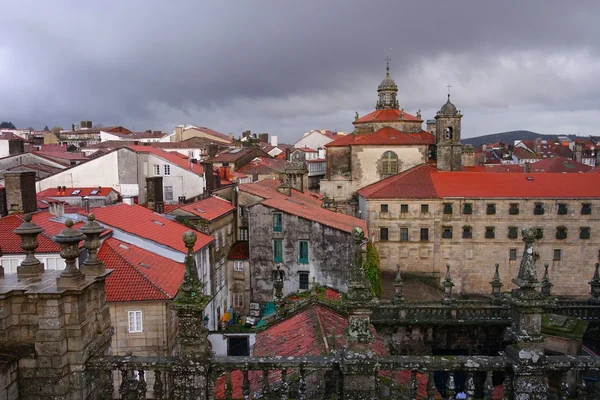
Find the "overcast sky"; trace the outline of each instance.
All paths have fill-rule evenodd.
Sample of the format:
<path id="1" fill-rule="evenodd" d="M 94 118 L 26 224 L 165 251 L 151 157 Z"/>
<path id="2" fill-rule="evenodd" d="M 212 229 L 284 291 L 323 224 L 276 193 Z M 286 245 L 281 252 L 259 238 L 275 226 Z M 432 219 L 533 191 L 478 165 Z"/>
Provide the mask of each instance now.
<path id="1" fill-rule="evenodd" d="M 463 138 L 513 129 L 526 129 L 544 133 L 599 134 L 600 108 L 600 1 L 452 1 L 304 0 L 240 1 L 179 0 L 29 1 L 3 1 L 0 10 L 5 19 L 0 26 L 0 120 L 9 120 L 19 127 L 69 126 L 85 118 L 105 125 L 122 125 L 137 131 L 151 129 L 171 132 L 176 124 L 196 124 L 239 136 L 244 129 L 280 135 L 280 141 L 294 142 L 304 132 L 314 128 L 350 131 L 355 111 L 363 115 L 373 110 L 377 99 L 376 88 L 385 75 L 385 57 L 391 57 L 391 73 L 398 86 L 400 106 L 413 115 L 420 108 L 424 119 L 432 118 L 445 100 L 449 82 L 454 104 L 463 111 Z"/>

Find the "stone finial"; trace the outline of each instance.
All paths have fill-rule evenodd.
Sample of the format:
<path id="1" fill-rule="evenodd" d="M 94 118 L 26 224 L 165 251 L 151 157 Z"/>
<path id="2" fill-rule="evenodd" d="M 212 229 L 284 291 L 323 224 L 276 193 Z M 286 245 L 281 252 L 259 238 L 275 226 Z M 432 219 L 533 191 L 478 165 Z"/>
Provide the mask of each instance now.
<path id="1" fill-rule="evenodd" d="M 545 263 L 544 268 L 544 275 L 541 283 L 542 287 L 541 291 L 544 296 L 549 297 L 551 294 L 551 289 L 553 285 L 550 280 L 548 269 L 549 269 L 549 265 Z"/>
<path id="2" fill-rule="evenodd" d="M 359 113 L 357 112 L 355 112 L 355 120 L 356 122 L 359 118 Z"/>
<path id="3" fill-rule="evenodd" d="M 178 345 L 178 352 L 180 357 L 210 357 L 212 354 L 212 346 L 208 338 L 208 331 L 205 325 L 205 319 L 209 319 L 208 315 L 205 315 L 205 309 L 210 300 L 210 296 L 204 295 L 204 285 L 200 280 L 197 269 L 194 247 L 198 236 L 193 231 L 189 231 L 183 234 L 183 240 L 187 250 L 187 254 L 185 260 L 185 269 L 183 281 L 173 302 L 172 307 L 175 311 L 178 317 L 178 331 L 176 340 Z"/>
<path id="4" fill-rule="evenodd" d="M 89 214 L 87 218 L 88 222 L 78 230 L 85 235 L 84 247 L 86 248 L 88 255 L 87 259 L 84 262 L 80 269 L 87 276 L 98 276 L 104 274 L 105 270 L 105 264 L 99 259 L 97 254 L 100 246 L 100 236 L 104 229 L 101 225 L 96 222 L 94 214 Z"/>
<path id="5" fill-rule="evenodd" d="M 591 297 L 591 301 L 595 302 L 600 303 L 600 274 L 599 270 L 600 266 L 600 263 L 596 263 L 595 266 L 595 271 L 592 280 L 589 281 L 590 287 L 591 288 L 590 293 Z"/>
<path id="6" fill-rule="evenodd" d="M 32 222 L 31 214 L 25 214 L 23 223 L 12 232 L 21 237 L 21 247 L 25 253 L 25 258 L 17 268 L 17 274 L 23 276 L 30 276 L 42 274 L 44 271 L 44 266 L 34 255 L 36 249 L 39 245 L 37 238 L 40 233 L 45 230 Z"/>
<path id="7" fill-rule="evenodd" d="M 80 253 L 79 243 L 86 238 L 84 234 L 72 228 L 74 223 L 70 218 L 65 221 L 65 227 L 63 230 L 53 237 L 53 241 L 61 245 L 61 250 L 60 255 L 65 261 L 66 266 L 57 279 L 57 287 L 70 287 L 77 286 L 83 281 L 85 277 L 79 269 L 77 268 L 76 263 Z"/>
<path id="8" fill-rule="evenodd" d="M 404 282 L 402 281 L 401 272 L 401 268 L 400 264 L 397 264 L 397 273 L 393 283 L 394 287 L 395 287 L 394 302 L 400 303 L 404 301 L 403 290 Z"/>
<path id="9" fill-rule="evenodd" d="M 279 307 L 284 304 L 283 297 L 283 288 L 284 284 L 283 279 L 283 271 L 280 270 L 280 265 L 277 265 L 275 273 L 276 274 L 275 279 L 273 284 L 274 290 L 274 298 L 275 304 Z"/>
<path id="10" fill-rule="evenodd" d="M 368 241 L 365 237 L 364 232 L 361 227 L 355 227 L 353 230 L 351 235 L 354 249 L 354 255 L 350 275 L 350 280 L 348 284 L 348 299 L 351 301 L 359 301 L 359 302 L 372 300 L 372 294 L 369 285 L 366 280 L 364 269 L 363 251 L 362 248 Z"/>
<path id="11" fill-rule="evenodd" d="M 494 300 L 496 300 L 500 299 L 501 295 L 501 290 L 503 286 L 503 284 L 500 279 L 499 274 L 499 265 L 497 262 L 495 265 L 495 270 L 493 278 L 491 282 L 490 283 L 492 287 L 492 295 Z"/>
<path id="12" fill-rule="evenodd" d="M 448 302 L 452 301 L 452 287 L 455 286 L 451 278 L 450 271 L 450 265 L 446 263 L 446 273 L 444 281 L 443 280 L 442 285 L 444 289 L 444 296 L 443 300 L 444 302 Z"/>
<path id="13" fill-rule="evenodd" d="M 523 243 L 525 241 L 525 247 L 517 278 L 513 279 L 513 282 L 522 289 L 533 289 L 539 285 L 535 263 L 536 259 L 532 244 L 535 242 L 536 234 L 536 230 L 530 227 L 522 230 Z"/>
<path id="14" fill-rule="evenodd" d="M 420 109 L 419 109 L 416 114 L 416 117 L 420 119 L 422 118 L 421 111 Z"/>

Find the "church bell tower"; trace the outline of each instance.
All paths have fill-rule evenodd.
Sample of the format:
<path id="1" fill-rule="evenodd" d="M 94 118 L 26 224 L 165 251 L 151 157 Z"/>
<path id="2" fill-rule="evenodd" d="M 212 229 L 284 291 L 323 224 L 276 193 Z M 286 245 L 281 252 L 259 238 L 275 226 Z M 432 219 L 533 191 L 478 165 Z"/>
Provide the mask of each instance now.
<path id="1" fill-rule="evenodd" d="M 388 57 L 386 68 L 386 76 L 381 83 L 378 88 L 378 100 L 376 106 L 376 110 L 391 109 L 399 109 L 399 104 L 397 100 L 398 87 L 395 82 L 390 76 L 389 58 Z"/>
<path id="2" fill-rule="evenodd" d="M 437 168 L 441 171 L 459 171 L 462 167 L 462 146 L 460 142 L 461 132 L 461 120 L 463 116 L 450 100 L 450 94 L 448 94 L 448 100 L 437 113 L 435 117 L 436 123 L 437 162 Z"/>

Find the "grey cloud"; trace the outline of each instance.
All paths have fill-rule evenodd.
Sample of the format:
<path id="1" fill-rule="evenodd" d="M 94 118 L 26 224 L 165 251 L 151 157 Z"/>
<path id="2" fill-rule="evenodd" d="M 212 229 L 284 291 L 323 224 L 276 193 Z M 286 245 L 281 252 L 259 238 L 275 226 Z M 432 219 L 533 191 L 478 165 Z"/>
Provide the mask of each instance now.
<path id="1" fill-rule="evenodd" d="M 374 107 L 377 85 L 384 75 L 384 57 L 392 57 L 392 73 L 400 88 L 400 100 L 409 113 L 421 108 L 425 117 L 432 115 L 445 99 L 445 84 L 451 81 L 457 105 L 465 110 L 465 126 L 469 134 L 485 133 L 511 127 L 551 132 L 560 129 L 579 129 L 591 134 L 598 116 L 597 100 L 600 90 L 595 78 L 600 71 L 597 40 L 600 3 L 580 0 L 575 7 L 560 1 L 422 1 L 418 2 L 339 0 L 323 2 L 241 1 L 126 1 L 83 2 L 58 0 L 53 2 L 21 1 L 3 5 L 3 14 L 11 16 L 11 23 L 0 26 L 0 117 L 24 126 L 66 125 L 84 118 L 105 124 L 122 124 L 139 129 L 172 129 L 174 124 L 195 123 L 238 134 L 241 130 L 270 131 L 289 141 L 310 128 L 350 129 L 355 109 L 364 114 Z M 576 124 L 562 122 L 554 116 L 574 112 L 583 119 Z"/>

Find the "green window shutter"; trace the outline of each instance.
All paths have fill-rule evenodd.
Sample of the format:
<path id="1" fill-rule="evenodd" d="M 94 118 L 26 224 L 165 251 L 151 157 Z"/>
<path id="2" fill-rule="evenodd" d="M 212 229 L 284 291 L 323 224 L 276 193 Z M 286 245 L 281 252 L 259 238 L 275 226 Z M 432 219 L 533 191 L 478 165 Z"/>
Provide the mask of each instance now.
<path id="1" fill-rule="evenodd" d="M 282 232 L 282 214 L 280 213 L 274 213 L 273 216 L 273 232 Z"/>
<path id="2" fill-rule="evenodd" d="M 273 261 L 276 262 L 281 262 L 283 261 L 282 252 L 282 240 L 276 238 L 273 242 Z"/>
<path id="3" fill-rule="evenodd" d="M 299 262 L 302 263 L 308 263 L 308 241 L 299 241 Z"/>

